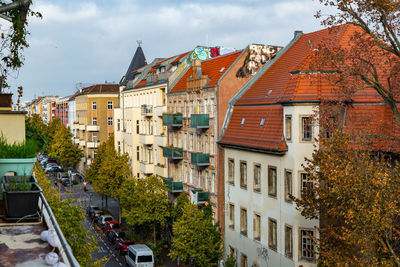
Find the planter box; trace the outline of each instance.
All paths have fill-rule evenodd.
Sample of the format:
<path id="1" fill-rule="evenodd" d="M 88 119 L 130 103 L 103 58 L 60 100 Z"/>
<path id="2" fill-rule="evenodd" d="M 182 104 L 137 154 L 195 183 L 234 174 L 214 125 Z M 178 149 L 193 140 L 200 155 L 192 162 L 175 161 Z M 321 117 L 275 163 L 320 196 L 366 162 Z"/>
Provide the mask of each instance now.
<path id="1" fill-rule="evenodd" d="M 15 182 L 19 183 L 22 182 L 26 182 L 35 183 L 36 181 L 34 177 L 32 176 L 4 176 L 3 179 L 3 183 L 6 184 L 16 181 Z"/>
<path id="2" fill-rule="evenodd" d="M 11 219 L 20 219 L 28 215 L 35 215 L 38 211 L 38 202 L 40 195 L 41 190 L 39 186 L 35 183 L 31 183 L 31 191 L 7 191 L 7 184 L 3 183 L 2 186 L 5 203 L 6 218 Z M 36 215 L 32 217 L 38 217 Z"/>
<path id="3" fill-rule="evenodd" d="M 18 176 L 31 176 L 33 170 L 33 166 L 36 161 L 36 158 L 22 158 L 18 159 L 0 159 L 0 177 L 3 177 L 5 173 L 9 171 L 13 171 L 17 173 Z"/>

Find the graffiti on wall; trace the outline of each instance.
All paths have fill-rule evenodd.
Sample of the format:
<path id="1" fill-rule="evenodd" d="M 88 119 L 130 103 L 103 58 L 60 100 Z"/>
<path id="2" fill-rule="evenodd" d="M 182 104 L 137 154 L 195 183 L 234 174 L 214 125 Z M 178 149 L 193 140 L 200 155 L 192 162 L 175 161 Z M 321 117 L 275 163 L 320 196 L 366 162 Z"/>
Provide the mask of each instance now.
<path id="1" fill-rule="evenodd" d="M 248 53 L 245 59 L 244 63 L 241 68 L 237 71 L 236 76 L 242 78 L 247 77 L 256 73 L 261 69 L 263 65 L 275 57 L 277 53 L 281 48 L 277 46 L 261 45 L 249 45 Z"/>
<path id="2" fill-rule="evenodd" d="M 268 249 L 266 247 L 262 246 L 261 246 L 257 248 L 258 257 L 263 259 L 266 262 L 268 262 L 269 257 L 268 254 Z"/>

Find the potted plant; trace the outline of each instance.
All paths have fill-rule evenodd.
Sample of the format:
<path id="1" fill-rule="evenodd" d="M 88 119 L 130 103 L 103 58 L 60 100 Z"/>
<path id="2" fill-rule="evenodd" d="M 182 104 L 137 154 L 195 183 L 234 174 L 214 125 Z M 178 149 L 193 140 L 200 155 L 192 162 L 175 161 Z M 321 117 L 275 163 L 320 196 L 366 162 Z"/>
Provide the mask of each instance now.
<path id="1" fill-rule="evenodd" d="M 0 177 L 4 176 L 6 172 L 10 172 L 11 171 L 16 172 L 17 175 L 22 176 L 30 176 L 33 170 L 33 166 L 36 160 L 36 153 L 39 151 L 40 147 L 38 143 L 35 139 L 28 139 L 22 143 L 17 143 L 9 144 L 4 137 L 0 137 Z"/>
<path id="2" fill-rule="evenodd" d="M 35 181 L 32 177 L 11 177 L 7 182 L 3 181 L 2 186 L 5 204 L 6 220 L 24 220 L 36 219 L 39 217 L 37 213 L 38 211 L 38 202 L 41 190 L 41 189 L 36 182 L 31 182 L 32 178 Z"/>

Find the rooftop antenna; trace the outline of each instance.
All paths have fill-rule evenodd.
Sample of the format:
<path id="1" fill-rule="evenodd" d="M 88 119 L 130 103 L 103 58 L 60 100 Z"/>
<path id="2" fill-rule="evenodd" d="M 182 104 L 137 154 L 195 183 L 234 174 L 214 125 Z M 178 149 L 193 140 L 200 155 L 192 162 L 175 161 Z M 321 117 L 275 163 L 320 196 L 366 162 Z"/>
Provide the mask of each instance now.
<path id="1" fill-rule="evenodd" d="M 141 47 L 142 41 L 143 40 L 138 40 L 136 41 L 138 45 L 138 47 Z"/>

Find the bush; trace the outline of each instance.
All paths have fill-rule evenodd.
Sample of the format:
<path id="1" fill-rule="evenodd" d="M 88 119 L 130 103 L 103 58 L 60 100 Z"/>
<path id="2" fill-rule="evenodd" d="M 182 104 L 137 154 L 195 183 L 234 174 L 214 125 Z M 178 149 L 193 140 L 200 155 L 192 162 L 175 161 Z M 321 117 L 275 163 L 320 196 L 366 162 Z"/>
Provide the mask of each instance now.
<path id="1" fill-rule="evenodd" d="M 33 139 L 27 139 L 25 142 L 19 143 L 8 144 L 6 139 L 2 136 L 0 138 L 0 158 L 34 158 L 39 151 L 40 147 L 37 141 Z"/>

